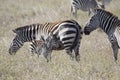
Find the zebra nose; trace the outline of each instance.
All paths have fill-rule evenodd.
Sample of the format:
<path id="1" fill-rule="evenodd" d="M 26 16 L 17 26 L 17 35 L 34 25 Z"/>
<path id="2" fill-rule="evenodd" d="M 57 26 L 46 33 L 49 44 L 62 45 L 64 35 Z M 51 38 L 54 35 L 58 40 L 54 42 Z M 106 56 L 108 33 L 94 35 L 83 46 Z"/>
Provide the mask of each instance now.
<path id="1" fill-rule="evenodd" d="M 89 35 L 91 33 L 88 31 L 84 31 L 85 35 Z"/>
<path id="2" fill-rule="evenodd" d="M 90 33 L 90 32 L 85 26 L 84 31 L 85 36 L 86 35 L 89 35 Z"/>
<path id="3" fill-rule="evenodd" d="M 9 52 L 10 53 L 8 54 L 13 55 L 17 52 L 15 51 L 13 51 L 10 47 Z"/>
<path id="4" fill-rule="evenodd" d="M 10 47 L 9 52 L 9 54 L 12 55 L 12 51 Z"/>

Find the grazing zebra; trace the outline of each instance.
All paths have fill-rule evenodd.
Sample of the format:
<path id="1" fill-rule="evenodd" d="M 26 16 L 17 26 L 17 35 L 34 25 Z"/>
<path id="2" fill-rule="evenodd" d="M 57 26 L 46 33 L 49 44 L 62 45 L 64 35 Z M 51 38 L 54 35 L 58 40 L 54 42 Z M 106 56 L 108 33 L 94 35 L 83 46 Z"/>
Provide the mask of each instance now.
<path id="1" fill-rule="evenodd" d="M 15 33 L 16 33 L 16 37 L 13 40 L 9 49 L 9 53 L 11 54 L 15 53 L 23 46 L 24 42 L 31 42 L 37 40 L 41 40 L 42 42 L 41 36 L 45 37 L 43 38 L 46 39 L 47 39 L 50 34 L 53 33 L 53 35 L 55 35 L 58 40 L 59 41 L 63 44 L 62 45 L 66 51 L 66 53 L 72 57 L 73 57 L 72 50 L 74 50 L 75 54 L 75 58 L 78 62 L 80 57 L 79 53 L 79 49 L 80 43 L 82 36 L 82 30 L 80 25 L 74 20 L 65 20 L 67 21 L 63 21 L 54 23 L 36 24 L 29 25 L 22 27 L 18 28 L 12 31 Z"/>
<path id="2" fill-rule="evenodd" d="M 101 8 L 102 8 L 100 4 L 98 4 L 96 0 L 71 0 L 71 11 L 74 17 L 77 18 L 77 10 L 80 9 L 83 11 L 89 11 L 89 16 L 91 12 L 90 13 L 90 9 Z"/>
<path id="3" fill-rule="evenodd" d="M 90 19 L 86 25 L 84 29 L 84 33 L 87 35 L 91 34 L 89 33 L 91 32 L 99 27 L 108 35 L 109 40 L 111 43 L 112 48 L 113 50 L 115 62 L 117 59 L 118 50 L 120 47 L 120 43 L 118 39 L 120 39 L 120 33 L 119 34 L 118 32 L 120 32 L 120 28 L 119 30 L 118 28 L 120 27 L 120 21 L 117 16 L 116 16 L 109 12 L 101 9 L 96 9 L 92 12 L 94 12 L 94 14 Z M 116 32 L 117 34 L 116 36 Z"/>

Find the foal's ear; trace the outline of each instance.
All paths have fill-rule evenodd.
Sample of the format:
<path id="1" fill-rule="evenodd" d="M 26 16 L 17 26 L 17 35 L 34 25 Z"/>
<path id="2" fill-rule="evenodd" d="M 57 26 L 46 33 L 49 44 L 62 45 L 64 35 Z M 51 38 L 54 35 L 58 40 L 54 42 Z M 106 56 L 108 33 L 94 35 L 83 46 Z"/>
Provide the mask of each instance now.
<path id="1" fill-rule="evenodd" d="M 45 40 L 43 36 L 41 36 L 41 38 L 45 43 Z"/>
<path id="2" fill-rule="evenodd" d="M 52 33 L 50 33 L 49 37 L 52 38 L 54 37 L 54 34 Z"/>
<path id="3" fill-rule="evenodd" d="M 52 33 L 50 33 L 47 39 L 48 40 L 50 41 L 55 38 L 55 35 Z"/>

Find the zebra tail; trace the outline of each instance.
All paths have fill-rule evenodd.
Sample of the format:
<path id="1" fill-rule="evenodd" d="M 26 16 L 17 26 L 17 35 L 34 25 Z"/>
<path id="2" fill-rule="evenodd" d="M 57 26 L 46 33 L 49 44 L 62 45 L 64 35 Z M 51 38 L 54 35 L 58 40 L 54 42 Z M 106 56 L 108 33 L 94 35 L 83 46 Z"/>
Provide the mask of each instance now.
<path id="1" fill-rule="evenodd" d="M 77 32 L 76 36 L 75 43 L 78 42 L 80 42 L 78 41 L 82 38 L 83 30 L 82 32 L 82 27 L 75 21 L 74 21 L 77 26 Z M 74 44 L 74 48 L 76 45 L 78 44 Z"/>
<path id="2" fill-rule="evenodd" d="M 120 27 L 117 27 L 115 30 L 114 34 L 117 40 L 119 48 L 120 46 Z"/>

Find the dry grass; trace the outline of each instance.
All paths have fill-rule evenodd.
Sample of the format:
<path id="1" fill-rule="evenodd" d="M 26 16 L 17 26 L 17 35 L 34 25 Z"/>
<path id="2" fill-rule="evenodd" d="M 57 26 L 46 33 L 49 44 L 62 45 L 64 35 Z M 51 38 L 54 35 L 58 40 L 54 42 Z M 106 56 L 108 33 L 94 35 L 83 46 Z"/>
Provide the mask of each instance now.
<path id="1" fill-rule="evenodd" d="M 114 61 L 111 47 L 109 42 L 105 33 L 96 31 L 92 32 L 90 36 L 83 36 L 83 37 L 80 49 L 81 59 L 80 63 L 75 61 L 75 60 L 71 61 L 68 55 L 63 51 L 54 51 L 52 55 L 52 61 L 48 64 L 43 57 L 31 56 L 31 55 L 28 49 L 28 44 L 24 44 L 26 45 L 20 49 L 15 56 L 13 56 L 9 55 L 8 50 L 10 43 L 12 40 L 14 36 L 12 29 L 28 24 L 37 23 L 51 22 L 69 19 L 73 18 L 70 13 L 70 2 L 67 0 L 15 0 L 0 0 L 0 26 L 1 24 L 0 31 L 0 80 L 120 80 L 120 53 L 117 64 Z M 119 3 L 120 5 L 120 0 L 113 0 L 113 2 L 107 6 L 107 10 L 114 13 L 116 15 L 120 18 L 120 10 Z M 85 12 L 79 11 L 78 14 L 79 16 L 78 21 L 80 25 L 84 26 L 89 17 L 87 13 Z"/>

